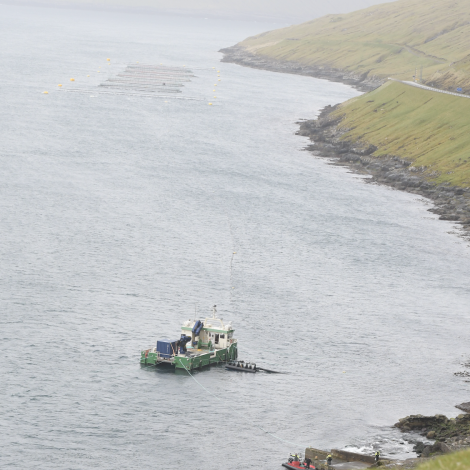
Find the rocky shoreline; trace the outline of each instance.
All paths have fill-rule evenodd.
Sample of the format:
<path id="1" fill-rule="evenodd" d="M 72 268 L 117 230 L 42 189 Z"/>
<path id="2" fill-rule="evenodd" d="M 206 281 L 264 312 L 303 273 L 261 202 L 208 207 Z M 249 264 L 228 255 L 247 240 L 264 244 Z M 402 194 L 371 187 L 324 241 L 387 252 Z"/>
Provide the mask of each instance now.
<path id="1" fill-rule="evenodd" d="M 261 56 L 250 52 L 241 46 L 236 45 L 219 50 L 224 56 L 221 61 L 224 62 L 234 63 L 243 66 L 277 72 L 295 74 L 309 76 L 324 79 L 335 82 L 340 82 L 351 86 L 361 91 L 370 91 L 382 85 L 385 81 L 383 78 L 373 77 L 367 77 L 367 72 L 362 75 L 326 66 L 316 65 L 309 66 L 300 63 L 284 61 L 280 61 Z"/>
<path id="2" fill-rule="evenodd" d="M 447 418 L 446 416 L 438 414 L 434 416 L 412 415 L 401 419 L 394 426 L 404 432 L 414 431 L 419 433 L 427 439 L 434 440 L 433 443 L 426 443 L 422 441 L 416 441 L 413 450 L 417 453 L 420 458 L 428 458 L 444 454 L 455 452 L 470 448 L 470 413 L 470 403 L 464 403 L 455 407 L 466 411 L 455 418 Z"/>
<path id="3" fill-rule="evenodd" d="M 435 184 L 429 181 L 424 173 L 411 166 L 410 162 L 396 156 L 374 157 L 370 155 L 378 149 L 371 145 L 362 146 L 340 139 L 348 130 L 340 128 L 340 119 L 333 117 L 331 113 L 336 109 L 338 105 L 325 107 L 317 119 L 301 121 L 297 135 L 309 137 L 313 143 L 305 148 L 317 156 L 329 159 L 331 164 L 346 166 L 357 173 L 371 176 L 364 181 L 368 183 L 383 184 L 404 191 L 419 195 L 431 200 L 435 205 L 427 210 L 438 215 L 441 220 L 452 221 L 459 224 L 459 235 L 470 241 L 470 188 L 454 187 L 448 184 Z"/>
<path id="4" fill-rule="evenodd" d="M 466 412 L 453 419 L 439 414 L 434 416 L 412 415 L 401 419 L 394 426 L 407 434 L 411 432 L 423 435 L 423 440 L 414 439 L 407 441 L 414 444 L 413 450 L 418 456 L 404 460 L 397 460 L 387 457 L 380 458 L 379 462 L 375 462 L 374 456 L 334 449 L 327 451 L 321 450 L 311 447 L 305 448 L 305 458 L 310 458 L 317 469 L 323 470 L 339 468 L 348 469 L 359 469 L 383 467 L 393 469 L 415 469 L 423 463 L 445 454 L 449 454 L 465 450 L 470 448 L 470 402 L 455 406 Z M 333 464 L 329 466 L 324 465 L 328 453 L 333 457 Z"/>

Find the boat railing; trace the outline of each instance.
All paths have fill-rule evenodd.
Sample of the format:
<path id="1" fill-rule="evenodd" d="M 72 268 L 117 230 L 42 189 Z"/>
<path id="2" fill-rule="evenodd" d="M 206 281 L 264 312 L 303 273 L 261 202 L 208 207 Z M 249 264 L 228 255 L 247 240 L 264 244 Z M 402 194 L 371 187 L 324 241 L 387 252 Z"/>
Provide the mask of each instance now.
<path id="1" fill-rule="evenodd" d="M 218 318 L 214 318 L 210 317 L 209 318 L 205 318 L 204 323 L 204 328 L 214 328 L 217 326 L 213 323 L 219 322 L 221 329 L 226 330 L 227 330 L 222 320 Z"/>
<path id="2" fill-rule="evenodd" d="M 170 361 L 170 363 L 173 359 L 173 355 L 172 357 L 163 357 L 163 356 L 160 352 L 156 351 L 156 357 L 158 362 L 166 362 Z"/>

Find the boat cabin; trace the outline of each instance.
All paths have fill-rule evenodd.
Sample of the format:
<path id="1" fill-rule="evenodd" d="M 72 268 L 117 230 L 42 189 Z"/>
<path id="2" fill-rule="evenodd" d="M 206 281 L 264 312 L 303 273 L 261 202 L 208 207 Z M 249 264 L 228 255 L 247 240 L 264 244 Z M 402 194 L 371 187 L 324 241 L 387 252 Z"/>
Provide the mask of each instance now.
<path id="1" fill-rule="evenodd" d="M 234 342 L 233 335 L 234 331 L 231 322 L 224 324 L 223 319 L 217 318 L 215 316 L 215 308 L 213 317 L 206 318 L 203 320 L 189 320 L 184 323 L 181 331 L 182 335 L 188 335 L 192 337 L 192 340 L 188 348 L 199 349 L 211 349 L 209 350 L 226 349 Z M 201 327 L 196 329 L 198 322 Z"/>

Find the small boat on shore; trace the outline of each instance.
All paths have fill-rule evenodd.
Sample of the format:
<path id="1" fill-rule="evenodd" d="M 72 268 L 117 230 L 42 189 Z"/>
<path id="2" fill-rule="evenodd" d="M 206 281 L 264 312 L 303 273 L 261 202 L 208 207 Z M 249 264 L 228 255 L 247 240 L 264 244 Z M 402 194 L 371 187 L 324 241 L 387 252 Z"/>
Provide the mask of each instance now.
<path id="1" fill-rule="evenodd" d="M 307 466 L 304 459 L 303 463 L 302 461 L 301 454 L 291 454 L 288 460 L 288 462 L 282 464 L 282 467 L 292 470 L 307 469 L 315 469 L 316 467 L 311 463 Z"/>
<path id="2" fill-rule="evenodd" d="M 233 336 L 234 331 L 231 322 L 224 323 L 223 319 L 216 317 L 217 310 L 214 305 L 212 317 L 201 319 L 188 320 L 183 323 L 179 339 L 164 339 L 158 340 L 155 347 L 141 351 L 140 364 L 146 366 L 170 366 L 176 369 L 184 369 L 188 371 L 195 369 L 201 369 L 206 366 L 236 360 L 238 356 L 237 341 Z"/>

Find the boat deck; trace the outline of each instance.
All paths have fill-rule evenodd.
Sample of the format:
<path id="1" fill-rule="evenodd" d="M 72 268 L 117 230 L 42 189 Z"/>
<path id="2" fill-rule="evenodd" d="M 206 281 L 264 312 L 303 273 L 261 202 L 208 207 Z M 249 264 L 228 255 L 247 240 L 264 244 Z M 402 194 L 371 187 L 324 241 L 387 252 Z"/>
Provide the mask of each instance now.
<path id="1" fill-rule="evenodd" d="M 208 354 L 209 353 L 211 358 L 216 357 L 216 350 L 200 349 L 191 348 L 187 348 L 187 353 L 183 354 L 180 353 L 173 357 L 169 358 L 164 358 L 158 355 L 158 363 L 166 363 L 171 364 L 174 362 L 174 358 L 176 357 L 189 358 L 193 358 Z M 155 347 L 152 352 L 156 353 Z"/>
<path id="2" fill-rule="evenodd" d="M 141 364 L 154 366 L 159 364 L 175 366 L 177 368 L 190 370 L 207 366 L 212 364 L 216 364 L 230 360 L 236 359 L 237 355 L 237 340 L 232 340 L 231 344 L 225 348 L 209 349 L 204 345 L 199 349 L 192 347 L 188 347 L 186 353 L 179 353 L 175 355 L 164 355 L 157 350 L 156 347 L 141 351 Z"/>

